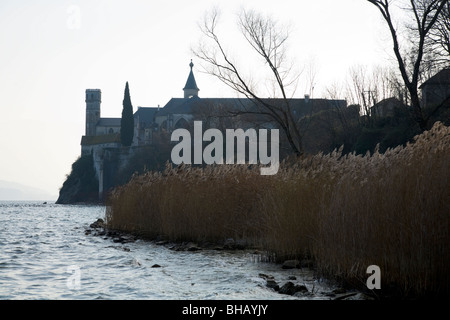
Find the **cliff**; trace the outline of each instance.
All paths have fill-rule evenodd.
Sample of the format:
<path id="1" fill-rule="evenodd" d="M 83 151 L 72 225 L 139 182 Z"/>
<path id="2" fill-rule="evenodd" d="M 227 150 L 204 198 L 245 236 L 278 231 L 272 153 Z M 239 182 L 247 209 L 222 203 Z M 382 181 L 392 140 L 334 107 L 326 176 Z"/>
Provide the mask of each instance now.
<path id="1" fill-rule="evenodd" d="M 98 203 L 99 196 L 98 194 L 99 186 L 93 163 L 93 155 L 86 155 L 78 158 L 72 165 L 72 169 L 66 180 L 60 190 L 59 196 L 56 202 L 58 204 L 92 203 Z"/>

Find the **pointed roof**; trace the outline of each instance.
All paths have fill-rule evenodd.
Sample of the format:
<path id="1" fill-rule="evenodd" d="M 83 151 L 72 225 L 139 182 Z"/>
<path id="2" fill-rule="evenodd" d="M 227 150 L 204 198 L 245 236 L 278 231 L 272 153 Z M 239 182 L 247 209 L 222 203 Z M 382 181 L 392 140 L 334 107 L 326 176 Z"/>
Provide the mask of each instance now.
<path id="1" fill-rule="evenodd" d="M 183 89 L 183 90 L 192 89 L 199 90 L 199 88 L 197 86 L 194 75 L 192 69 L 193 67 L 192 58 L 191 61 L 189 65 L 191 69 L 186 83 L 184 88 Z"/>
<path id="2" fill-rule="evenodd" d="M 446 85 L 450 84 L 450 68 L 446 68 L 441 70 L 422 84 L 421 84 L 419 88 L 421 88 L 427 85 Z"/>

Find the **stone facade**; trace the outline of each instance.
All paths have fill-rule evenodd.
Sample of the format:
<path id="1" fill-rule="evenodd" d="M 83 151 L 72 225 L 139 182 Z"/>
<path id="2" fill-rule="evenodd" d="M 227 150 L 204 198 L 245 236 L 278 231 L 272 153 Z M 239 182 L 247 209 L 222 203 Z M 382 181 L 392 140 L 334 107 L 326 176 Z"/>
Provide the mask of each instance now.
<path id="1" fill-rule="evenodd" d="M 86 136 L 91 136 L 96 135 L 96 127 L 100 117 L 101 107 L 100 109 L 101 99 L 101 89 L 87 89 L 86 92 L 86 101 L 85 99 L 86 105 Z"/>
<path id="2" fill-rule="evenodd" d="M 199 91 L 193 71 L 193 64 L 191 60 L 189 76 L 183 89 L 183 98 L 173 98 L 162 108 L 139 107 L 134 114 L 134 133 L 133 142 L 130 148 L 122 147 L 120 141 L 120 118 L 101 118 L 101 89 L 86 89 L 86 131 L 81 141 L 81 155 L 93 154 L 97 178 L 99 179 L 99 191 L 100 197 L 112 185 L 114 170 L 118 170 L 126 164 L 137 148 L 152 144 L 155 134 L 163 132 L 170 133 L 174 130 L 180 128 L 191 129 L 194 120 L 200 120 L 204 122 L 206 127 L 214 127 L 222 129 L 231 123 L 234 126 L 245 129 L 250 126 L 255 127 L 254 119 L 250 122 L 243 121 L 238 118 L 229 118 L 226 125 L 223 110 L 254 110 L 255 102 L 249 99 L 231 98 L 202 98 L 198 96 Z M 291 99 L 290 101 L 294 116 L 299 118 L 307 116 L 314 112 L 339 107 L 346 107 L 346 100 L 312 99 L 305 95 L 305 99 Z M 280 99 L 264 99 L 274 105 L 285 103 Z M 273 124 L 264 119 L 260 123 L 266 128 L 274 128 Z"/>

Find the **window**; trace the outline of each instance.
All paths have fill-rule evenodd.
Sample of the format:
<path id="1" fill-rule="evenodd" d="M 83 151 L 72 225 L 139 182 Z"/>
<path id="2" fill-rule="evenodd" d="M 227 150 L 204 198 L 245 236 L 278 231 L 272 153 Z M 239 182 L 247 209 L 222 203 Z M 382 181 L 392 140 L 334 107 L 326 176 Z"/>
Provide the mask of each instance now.
<path id="1" fill-rule="evenodd" d="M 183 118 L 182 118 L 178 120 L 175 125 L 175 129 L 181 128 L 188 129 L 190 128 L 189 123 Z"/>

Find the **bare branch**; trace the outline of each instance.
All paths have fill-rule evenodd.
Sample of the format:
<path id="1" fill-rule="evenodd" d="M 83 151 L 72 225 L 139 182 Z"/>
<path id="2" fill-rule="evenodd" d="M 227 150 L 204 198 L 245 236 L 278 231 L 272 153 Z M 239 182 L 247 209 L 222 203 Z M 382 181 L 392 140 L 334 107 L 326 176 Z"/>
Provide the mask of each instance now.
<path id="1" fill-rule="evenodd" d="M 250 99 L 258 109 L 259 114 L 269 116 L 280 126 L 285 133 L 293 151 L 299 155 L 303 153 L 302 142 L 302 136 L 296 125 L 291 111 L 290 102 L 285 89 L 298 82 L 298 75 L 291 76 L 292 72 L 292 65 L 287 65 L 286 43 L 289 36 L 289 32 L 278 26 L 276 22 L 253 11 L 242 11 L 238 17 L 238 24 L 242 34 L 253 50 L 261 57 L 270 70 L 277 87 L 281 94 L 284 106 L 276 105 L 265 99 L 260 98 L 250 81 L 244 77 L 238 67 L 225 50 L 216 30 L 218 24 L 219 12 L 215 8 L 210 14 L 206 16 L 200 29 L 213 46 L 200 45 L 193 53 L 208 66 L 205 71 L 214 76 L 232 89 Z M 240 110 L 239 113 L 250 111 Z"/>
<path id="2" fill-rule="evenodd" d="M 378 8 L 387 24 L 393 41 L 393 50 L 395 54 L 403 81 L 410 94 L 414 117 L 422 130 L 427 130 L 427 117 L 423 114 L 423 110 L 419 96 L 418 89 L 418 85 L 422 69 L 421 65 L 428 50 L 427 45 L 427 41 L 430 37 L 429 32 L 434 29 L 445 5 L 448 4 L 448 0 L 410 0 L 410 9 L 413 14 L 415 22 L 417 35 L 415 35 L 414 43 L 418 43 L 413 51 L 411 68 L 408 73 L 408 67 L 405 62 L 404 54 L 400 53 L 399 43 L 396 30 L 394 26 L 389 7 L 390 0 L 367 0 Z"/>

